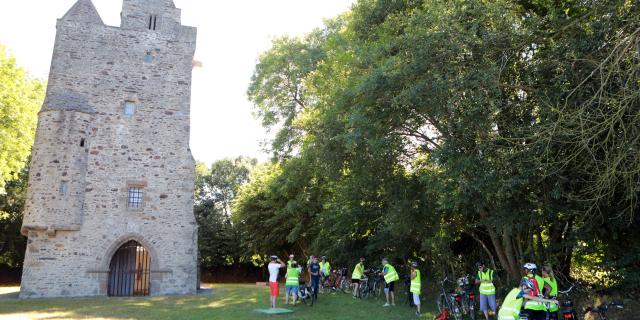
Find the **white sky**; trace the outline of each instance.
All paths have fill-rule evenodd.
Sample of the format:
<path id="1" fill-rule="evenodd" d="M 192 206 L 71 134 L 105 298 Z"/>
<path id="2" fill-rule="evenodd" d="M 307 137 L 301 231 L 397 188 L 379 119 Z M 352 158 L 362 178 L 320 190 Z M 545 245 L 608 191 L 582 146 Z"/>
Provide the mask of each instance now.
<path id="1" fill-rule="evenodd" d="M 260 123 L 252 117 L 252 105 L 247 100 L 245 93 L 259 53 L 269 49 L 271 38 L 286 34 L 295 36 L 302 35 L 322 25 L 323 18 L 329 18 L 349 9 L 355 0 L 173 0 L 177 7 L 182 9 L 182 24 L 199 28 L 196 59 L 203 62 L 203 68 L 194 68 L 193 77 L 191 113 L 191 148 L 195 158 L 208 164 L 215 160 L 242 155 L 256 157 L 263 160 L 269 158 L 262 150 L 260 144 L 267 136 Z M 0 15 L 0 43 L 8 47 L 20 64 L 34 76 L 43 79 L 47 78 L 53 47 L 56 19 L 62 16 L 77 0 L 2 0 Z M 92 0 L 104 22 L 109 25 L 119 26 L 122 0 Z"/>

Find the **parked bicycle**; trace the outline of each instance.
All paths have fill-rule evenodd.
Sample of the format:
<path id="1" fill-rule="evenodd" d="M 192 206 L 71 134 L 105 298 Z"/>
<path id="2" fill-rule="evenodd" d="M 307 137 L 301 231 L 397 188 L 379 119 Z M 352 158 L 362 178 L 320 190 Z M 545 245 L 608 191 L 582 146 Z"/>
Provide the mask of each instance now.
<path id="1" fill-rule="evenodd" d="M 379 297 L 383 297 L 384 296 L 383 292 L 385 284 L 384 283 L 384 278 L 381 274 L 382 270 L 376 270 L 372 272 L 372 274 L 371 278 L 369 282 L 370 288 L 370 295 L 377 298 Z"/>
<path id="2" fill-rule="evenodd" d="M 471 320 L 476 320 L 477 313 L 476 310 L 476 305 L 474 287 L 471 283 L 468 273 L 466 276 L 458 278 L 456 282 L 458 287 L 457 289 L 461 296 L 460 303 L 463 313 L 463 314 L 468 315 Z"/>
<path id="3" fill-rule="evenodd" d="M 350 292 L 351 287 L 351 283 L 347 276 L 347 268 L 342 268 L 339 270 L 334 270 L 331 272 L 335 274 L 335 280 L 333 283 L 333 287 L 332 285 L 333 290 L 339 291 L 345 293 Z"/>
<path id="4" fill-rule="evenodd" d="M 298 296 L 298 300 L 303 302 L 306 305 L 313 306 L 314 303 L 316 299 L 315 296 L 313 289 L 311 286 L 307 286 L 305 282 L 304 281 L 300 281 L 299 285 Z"/>
<path id="5" fill-rule="evenodd" d="M 455 301 L 459 298 L 461 302 L 461 297 L 459 294 L 450 292 L 446 290 L 446 284 L 451 282 L 446 276 L 440 283 L 440 292 L 439 296 L 437 300 L 437 304 L 440 314 L 446 309 L 449 311 L 449 315 L 453 317 L 453 319 L 458 320 L 462 320 L 462 311 L 459 305 L 459 302 Z"/>
<path id="6" fill-rule="evenodd" d="M 562 297 L 560 305 L 561 309 L 562 319 L 569 320 L 577 320 L 578 318 L 576 313 L 574 309 L 573 303 L 571 299 L 571 293 L 574 289 L 576 285 L 572 284 L 567 290 L 562 291 L 558 291 L 559 297 Z"/>
<path id="7" fill-rule="evenodd" d="M 586 310 L 587 313 L 594 313 L 598 315 L 600 320 L 607 320 L 607 318 L 606 314 L 612 306 L 618 309 L 623 309 L 624 307 L 623 303 L 621 302 L 612 302 L 610 303 L 605 303 L 601 304 L 596 307 L 588 307 Z"/>

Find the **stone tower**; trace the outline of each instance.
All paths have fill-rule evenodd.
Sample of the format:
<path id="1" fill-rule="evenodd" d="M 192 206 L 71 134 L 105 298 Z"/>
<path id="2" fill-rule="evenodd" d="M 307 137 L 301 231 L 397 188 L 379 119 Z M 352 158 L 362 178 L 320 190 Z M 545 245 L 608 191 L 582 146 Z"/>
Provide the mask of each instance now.
<path id="1" fill-rule="evenodd" d="M 57 23 L 57 32 L 45 100 L 39 115 L 38 126 L 32 153 L 27 201 L 22 229 L 28 240 L 22 279 L 21 298 L 42 297 L 158 295 L 195 293 L 197 286 L 197 229 L 193 212 L 194 160 L 189 149 L 191 76 L 197 29 L 181 25 L 181 13 L 171 0 L 123 0 L 120 27 L 106 26 L 90 0 L 79 0 Z"/>

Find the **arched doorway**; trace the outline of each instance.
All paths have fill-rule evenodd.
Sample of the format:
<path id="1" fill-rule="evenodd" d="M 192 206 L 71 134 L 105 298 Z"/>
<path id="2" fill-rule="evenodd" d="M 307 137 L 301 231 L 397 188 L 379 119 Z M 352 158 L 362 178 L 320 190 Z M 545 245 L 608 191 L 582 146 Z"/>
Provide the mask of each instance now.
<path id="1" fill-rule="evenodd" d="M 131 240 L 124 244 L 116 251 L 111 259 L 109 268 L 108 291 L 108 296 L 144 296 L 149 295 L 150 271 L 150 258 L 149 251 L 137 241 Z"/>

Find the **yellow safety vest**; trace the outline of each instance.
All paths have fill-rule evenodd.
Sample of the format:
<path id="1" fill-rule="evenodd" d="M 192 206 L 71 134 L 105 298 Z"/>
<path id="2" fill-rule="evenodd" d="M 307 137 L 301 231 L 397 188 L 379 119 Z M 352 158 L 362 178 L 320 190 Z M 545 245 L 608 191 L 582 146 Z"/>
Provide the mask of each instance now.
<path id="1" fill-rule="evenodd" d="M 520 312 L 523 300 L 523 298 L 516 298 L 522 290 L 518 288 L 513 288 L 505 298 L 500 309 L 498 313 L 498 320 L 516 320 L 520 319 Z"/>
<path id="2" fill-rule="evenodd" d="M 386 283 L 390 283 L 399 280 L 399 276 L 396 271 L 394 267 L 390 264 L 388 264 L 385 266 L 387 269 L 387 271 L 384 276 L 384 279 Z"/>
<path id="3" fill-rule="evenodd" d="M 361 263 L 356 264 L 356 265 L 352 274 L 352 279 L 361 279 L 364 272 L 364 265 Z"/>
<path id="4" fill-rule="evenodd" d="M 299 277 L 300 271 L 296 268 L 291 268 L 291 267 L 287 269 L 286 287 L 287 286 L 298 286 L 299 284 Z"/>
<path id="5" fill-rule="evenodd" d="M 525 309 L 530 310 L 546 311 L 546 306 L 541 302 L 531 300 L 527 300 L 525 303 Z M 541 277 L 537 275 L 533 276 L 532 274 L 528 274 L 527 277 L 529 278 L 534 277 L 537 284 L 540 292 L 540 296 L 542 296 L 542 292 L 544 285 L 544 279 Z"/>
<path id="6" fill-rule="evenodd" d="M 331 270 L 329 262 L 328 261 L 324 263 L 323 262 L 319 262 L 321 274 L 322 272 L 325 275 L 329 275 Z M 326 271 L 323 271 L 324 270 Z"/>
<path id="7" fill-rule="evenodd" d="M 558 286 L 557 282 L 555 278 L 545 277 L 544 280 L 551 288 L 551 292 L 549 294 L 550 297 L 555 298 L 557 297 L 558 291 Z M 558 304 L 552 303 L 551 302 L 549 311 L 551 312 L 555 312 L 559 310 Z"/>
<path id="8" fill-rule="evenodd" d="M 416 273 L 416 277 L 413 279 L 411 279 L 410 292 L 417 294 L 420 294 L 421 292 L 421 275 L 420 270 L 416 269 L 415 271 Z"/>
<path id="9" fill-rule="evenodd" d="M 493 283 L 480 283 L 479 289 L 479 293 L 485 295 L 495 295 L 496 291 L 496 289 Z M 478 278 L 481 280 L 493 280 L 493 270 L 489 269 L 487 271 L 483 272 L 478 271 Z"/>

